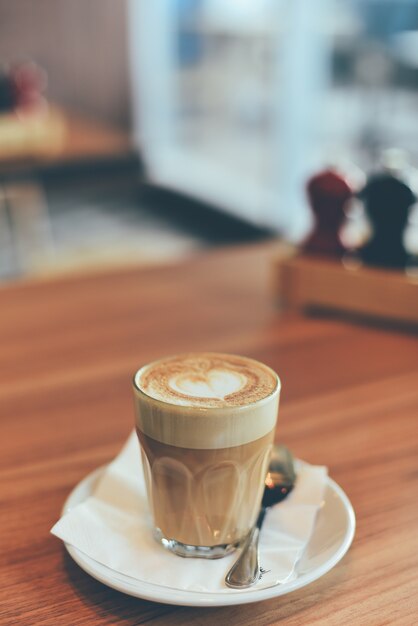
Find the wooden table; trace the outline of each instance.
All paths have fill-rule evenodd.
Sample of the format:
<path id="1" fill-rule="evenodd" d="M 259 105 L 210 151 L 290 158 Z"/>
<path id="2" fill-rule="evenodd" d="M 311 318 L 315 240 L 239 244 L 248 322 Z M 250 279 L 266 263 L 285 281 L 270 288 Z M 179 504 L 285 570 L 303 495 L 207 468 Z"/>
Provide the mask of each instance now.
<path id="1" fill-rule="evenodd" d="M 406 332 L 350 324 L 344 321 L 279 314 L 272 297 L 269 268 L 274 246 L 259 246 L 208 253 L 173 267 L 146 269 L 134 268 L 100 275 L 14 285 L 0 289 L 0 463 L 1 525 L 0 624 L 67 626 L 105 624 L 196 624 L 279 625 L 416 624 L 418 612 L 418 424 L 418 339 Z M 133 424 L 130 375 L 141 364 L 158 356 L 185 350 L 223 350 L 260 358 L 280 373 L 283 389 L 277 437 L 292 448 L 298 457 L 329 467 L 330 473 L 349 495 L 357 515 L 358 527 L 353 546 L 343 561 L 323 578 L 293 594 L 265 602 L 237 607 L 198 609 L 160 605 L 122 595 L 93 580 L 76 565 L 49 531 L 72 487 L 91 470 L 109 461 L 119 450 Z"/>
<path id="2" fill-rule="evenodd" d="M 128 133 L 105 125 L 96 120 L 87 118 L 79 114 L 53 106 L 51 108 L 54 125 L 59 124 L 59 131 L 52 130 L 50 141 L 46 135 L 45 140 L 38 145 L 29 144 L 27 150 L 19 149 L 3 152 L 0 145 L 0 178 L 31 176 L 74 168 L 90 167 L 121 162 L 138 161 L 138 157 Z"/>

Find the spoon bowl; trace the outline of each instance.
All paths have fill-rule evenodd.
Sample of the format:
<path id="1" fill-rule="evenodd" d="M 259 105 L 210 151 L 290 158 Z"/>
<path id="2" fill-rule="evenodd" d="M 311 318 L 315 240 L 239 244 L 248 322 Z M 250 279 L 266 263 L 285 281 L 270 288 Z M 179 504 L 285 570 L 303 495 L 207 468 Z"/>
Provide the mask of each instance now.
<path id="1" fill-rule="evenodd" d="M 293 455 L 287 447 L 283 445 L 277 445 L 273 447 L 267 475 L 265 481 L 265 488 L 262 500 L 262 507 L 267 508 L 276 504 L 285 498 L 293 488 L 296 478 Z"/>

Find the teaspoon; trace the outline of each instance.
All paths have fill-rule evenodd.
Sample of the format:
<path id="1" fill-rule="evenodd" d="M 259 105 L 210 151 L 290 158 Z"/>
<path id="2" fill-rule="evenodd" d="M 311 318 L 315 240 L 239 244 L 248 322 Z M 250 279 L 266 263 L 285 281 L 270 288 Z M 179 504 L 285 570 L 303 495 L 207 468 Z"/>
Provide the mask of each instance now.
<path id="1" fill-rule="evenodd" d="M 258 548 L 260 531 L 267 509 L 281 501 L 288 495 L 293 488 L 296 478 L 293 456 L 288 448 L 282 444 L 273 447 L 270 463 L 265 483 L 265 487 L 260 510 L 257 521 L 244 542 L 240 555 L 226 576 L 225 581 L 226 585 L 232 588 L 246 588 L 252 586 L 260 577 L 260 572 Z"/>

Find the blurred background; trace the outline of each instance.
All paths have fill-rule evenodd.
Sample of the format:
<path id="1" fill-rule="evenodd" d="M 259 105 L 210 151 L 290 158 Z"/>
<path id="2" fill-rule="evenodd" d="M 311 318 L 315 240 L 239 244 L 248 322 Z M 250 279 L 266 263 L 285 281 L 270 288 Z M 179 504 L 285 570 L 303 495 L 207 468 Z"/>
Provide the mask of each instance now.
<path id="1" fill-rule="evenodd" d="M 36 0 L 0 0 L 0 279 L 7 280 L 135 263 L 166 263 L 211 246 L 249 242 L 276 237 L 293 242 L 302 241 L 314 223 L 305 192 L 307 180 L 322 168 L 335 167 L 360 187 L 365 175 L 375 171 L 389 148 L 398 161 L 413 188 L 418 154 L 418 0 L 193 0 Z M 412 251 L 416 245 L 416 208 L 412 208 L 405 240 Z M 351 219 L 367 231 L 361 207 L 352 205 Z"/>

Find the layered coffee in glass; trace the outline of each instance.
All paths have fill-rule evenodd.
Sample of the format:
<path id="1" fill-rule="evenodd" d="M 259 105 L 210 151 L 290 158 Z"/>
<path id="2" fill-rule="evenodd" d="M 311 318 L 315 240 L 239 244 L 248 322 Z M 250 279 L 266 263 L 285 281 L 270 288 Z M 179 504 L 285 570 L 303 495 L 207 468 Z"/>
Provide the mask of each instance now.
<path id="1" fill-rule="evenodd" d="M 139 439 L 149 502 L 154 522 L 154 535 L 164 546 L 180 555 L 216 558 L 223 556 L 236 547 L 248 533 L 255 523 L 260 506 L 273 441 L 279 403 L 280 383 L 277 374 L 266 365 L 245 357 L 213 353 L 195 353 L 161 359 L 142 368 L 134 375 L 134 393 L 137 431 Z"/>

